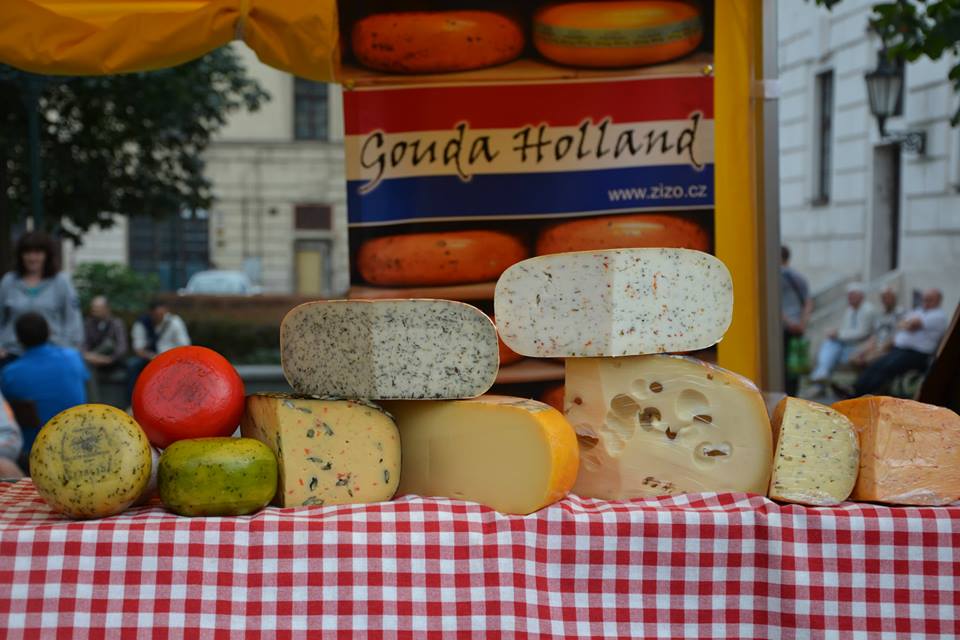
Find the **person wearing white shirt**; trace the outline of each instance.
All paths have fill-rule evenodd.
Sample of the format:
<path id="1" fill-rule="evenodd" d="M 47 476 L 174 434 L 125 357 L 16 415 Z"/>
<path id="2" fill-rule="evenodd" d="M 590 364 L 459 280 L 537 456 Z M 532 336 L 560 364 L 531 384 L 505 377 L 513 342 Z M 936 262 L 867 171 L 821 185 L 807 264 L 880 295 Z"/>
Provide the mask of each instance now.
<path id="1" fill-rule="evenodd" d="M 903 308 L 897 304 L 899 298 L 896 291 L 892 286 L 888 286 L 879 294 L 883 309 L 877 317 L 872 335 L 850 359 L 851 363 L 859 368 L 863 368 L 875 361 L 890 351 L 893 346 L 893 339 L 898 325 L 902 319 L 905 312 Z"/>
<path id="2" fill-rule="evenodd" d="M 136 380 L 148 363 L 158 355 L 177 347 L 190 345 L 191 341 L 184 321 L 178 316 L 170 312 L 168 307 L 161 301 L 150 302 L 148 313 L 138 319 L 131 328 L 131 346 L 135 356 L 128 361 L 128 398 L 131 397 Z"/>
<path id="3" fill-rule="evenodd" d="M 899 324 L 898 329 L 894 336 L 892 349 L 864 370 L 854 385 L 853 391 L 856 396 L 877 392 L 899 375 L 914 370 L 925 371 L 931 358 L 936 351 L 949 324 L 948 316 L 942 308 L 942 292 L 937 289 L 929 289 L 923 292 L 921 307 L 907 314 Z"/>
<path id="4" fill-rule="evenodd" d="M 816 368 L 811 375 L 811 382 L 822 383 L 826 381 L 838 365 L 847 363 L 851 357 L 872 334 L 876 323 L 877 313 L 872 304 L 866 301 L 864 287 L 858 283 L 848 285 L 847 292 L 848 305 L 844 312 L 840 327 L 830 331 L 819 349 Z"/>

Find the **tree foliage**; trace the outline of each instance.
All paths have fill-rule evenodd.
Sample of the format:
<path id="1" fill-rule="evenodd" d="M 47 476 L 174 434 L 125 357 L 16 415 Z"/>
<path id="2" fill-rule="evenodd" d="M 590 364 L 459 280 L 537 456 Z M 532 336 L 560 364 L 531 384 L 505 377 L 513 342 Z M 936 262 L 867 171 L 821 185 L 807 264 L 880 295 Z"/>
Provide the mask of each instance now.
<path id="1" fill-rule="evenodd" d="M 242 108 L 254 110 L 270 96 L 246 72 L 237 54 L 231 48 L 223 48 L 179 67 L 151 72 L 99 77 L 39 77 L 0 65 L 0 185 L 0 210 L 16 220 L 25 218 L 30 208 L 30 187 L 27 106 L 31 82 L 39 83 L 40 142 L 42 167 L 41 178 L 46 227 L 58 230 L 59 218 L 66 218 L 73 230 L 81 232 L 95 225 L 110 226 L 110 212 L 147 214 L 160 217 L 211 205 L 211 184 L 204 175 L 203 151 L 209 145 L 212 135 L 224 125 L 230 113 Z"/>
<path id="2" fill-rule="evenodd" d="M 924 57 L 936 61 L 946 54 L 960 55 L 960 0 L 897 0 L 893 2 L 882 2 L 874 4 L 870 23 L 873 30 L 880 36 L 891 59 L 912 62 Z M 960 61 L 950 68 L 949 77 L 956 92 L 960 92 Z M 817 4 L 831 8 L 843 0 L 816 0 Z M 955 126 L 960 122 L 960 108 L 951 118 L 951 124 Z"/>

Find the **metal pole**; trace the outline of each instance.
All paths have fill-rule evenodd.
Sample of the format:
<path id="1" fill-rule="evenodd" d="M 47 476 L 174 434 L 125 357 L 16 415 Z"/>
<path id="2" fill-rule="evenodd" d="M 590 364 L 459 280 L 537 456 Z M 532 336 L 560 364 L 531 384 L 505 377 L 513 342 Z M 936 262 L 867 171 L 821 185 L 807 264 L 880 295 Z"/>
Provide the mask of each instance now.
<path id="1" fill-rule="evenodd" d="M 23 97 L 28 119 L 28 140 L 31 192 L 31 212 L 34 228 L 41 231 L 44 226 L 43 197 L 41 185 L 40 121 L 39 115 L 39 105 L 43 82 L 37 75 L 28 75 L 26 83 L 26 89 Z"/>

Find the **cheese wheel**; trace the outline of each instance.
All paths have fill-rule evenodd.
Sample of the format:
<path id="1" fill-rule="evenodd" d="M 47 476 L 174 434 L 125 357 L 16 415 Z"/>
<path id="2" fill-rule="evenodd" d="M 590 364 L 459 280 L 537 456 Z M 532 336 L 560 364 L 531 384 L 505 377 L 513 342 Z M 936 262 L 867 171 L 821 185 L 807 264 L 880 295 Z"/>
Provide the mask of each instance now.
<path id="1" fill-rule="evenodd" d="M 661 63 L 686 55 L 696 49 L 703 37 L 703 25 L 700 11 L 693 3 L 682 0 L 621 0 L 593 2 L 561 2 L 542 7 L 534 14 L 533 41 L 538 51 L 549 60 L 569 66 L 599 68 L 627 67 Z"/>
<path id="2" fill-rule="evenodd" d="M 662 247 L 691 249 L 706 252 L 710 251 L 710 240 L 706 232 L 698 224 L 687 219 L 668 215 L 650 214 L 628 214 L 580 219 L 550 225 L 541 231 L 536 243 L 536 254 L 541 255 L 568 252 L 608 249 Z"/>
<path id="3" fill-rule="evenodd" d="M 483 230 L 416 233 L 382 237 L 366 241 L 360 248 L 357 257 L 357 268 L 366 283 L 382 286 L 425 286 L 465 284 L 496 280 L 505 269 L 529 256 L 529 251 L 520 239 L 510 233 Z"/>
<path id="4" fill-rule="evenodd" d="M 565 389 L 563 384 L 559 384 L 551 387 L 542 392 L 539 399 L 540 401 L 553 407 L 562 413 L 564 413 L 564 399 Z"/>
<path id="5" fill-rule="evenodd" d="M 134 503 L 144 492 L 150 480 L 152 465 L 151 449 L 146 435 L 134 419 L 119 409 L 103 404 L 86 404 L 70 408 L 51 418 L 40 431 L 30 452 L 30 469 L 33 482 L 42 498 L 57 511 L 72 518 L 97 518 L 118 514 Z"/>
<path id="6" fill-rule="evenodd" d="M 352 31 L 352 45 L 355 56 L 362 65 L 377 70 L 398 73 L 438 73 L 471 70 L 505 63 L 519 56 L 525 45 L 522 25 L 513 16 L 491 11 L 461 10 L 422 12 L 415 11 L 374 14 L 361 19 L 354 24 Z"/>
<path id="7" fill-rule="evenodd" d="M 438 496 L 478 502 L 504 513 L 528 514 L 563 498 L 575 483 L 579 461 L 578 447 L 575 433 L 562 414 L 545 404 L 531 400 L 502 396 L 484 396 L 470 400 L 386 402 L 385 407 L 396 419 L 401 438 L 402 460 L 399 494 L 411 493 L 427 496 Z"/>
<path id="8" fill-rule="evenodd" d="M 507 346 L 499 336 L 499 330 L 498 333 L 498 345 L 500 365 L 502 367 L 519 361 L 523 359 L 523 356 L 515 352 Z M 491 316 L 491 321 L 496 322 L 494 316 Z"/>

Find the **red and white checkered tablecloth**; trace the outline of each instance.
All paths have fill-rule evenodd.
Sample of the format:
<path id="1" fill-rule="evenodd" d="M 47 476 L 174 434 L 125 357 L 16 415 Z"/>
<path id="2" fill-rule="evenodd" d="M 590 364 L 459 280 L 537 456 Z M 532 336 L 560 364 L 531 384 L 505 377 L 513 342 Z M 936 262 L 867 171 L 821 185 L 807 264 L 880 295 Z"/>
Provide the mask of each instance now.
<path id="1" fill-rule="evenodd" d="M 377 505 L 266 509 L 249 517 L 191 519 L 170 515 L 154 504 L 98 521 L 65 521 L 45 507 L 28 480 L 0 489 L 0 625 L 6 638 L 89 637 L 93 638 L 182 637 L 287 637 L 778 638 L 939 638 L 960 636 L 960 508 L 899 508 L 853 503 L 830 509 L 784 506 L 747 494 L 703 494 L 617 503 L 574 497 L 526 517 L 506 516 L 471 503 L 409 496 Z"/>

